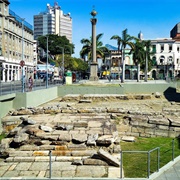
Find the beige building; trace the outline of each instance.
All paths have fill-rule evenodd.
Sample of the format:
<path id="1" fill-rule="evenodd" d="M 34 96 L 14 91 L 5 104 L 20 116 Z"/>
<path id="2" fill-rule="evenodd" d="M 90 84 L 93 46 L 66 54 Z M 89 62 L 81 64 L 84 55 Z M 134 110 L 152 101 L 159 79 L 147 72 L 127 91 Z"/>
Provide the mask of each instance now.
<path id="1" fill-rule="evenodd" d="M 33 27 L 22 18 L 20 17 L 15 13 L 9 9 L 9 4 L 11 3 L 7 0 L 0 0 L 0 42 L 1 40 L 0 47 L 0 81 L 5 82 L 7 82 L 15 80 L 21 80 L 23 74 L 24 74 L 27 78 L 30 73 L 33 73 L 36 63 L 34 59 L 33 48 Z M 19 62 L 23 62 L 22 64 Z M 23 67 L 20 65 L 24 65 Z"/>

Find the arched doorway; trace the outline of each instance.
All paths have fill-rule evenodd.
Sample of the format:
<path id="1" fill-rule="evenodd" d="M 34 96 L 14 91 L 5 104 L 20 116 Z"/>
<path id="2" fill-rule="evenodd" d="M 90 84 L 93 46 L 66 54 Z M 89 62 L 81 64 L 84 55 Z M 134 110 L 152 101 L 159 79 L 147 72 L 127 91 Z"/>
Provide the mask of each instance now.
<path id="1" fill-rule="evenodd" d="M 157 79 L 157 75 L 156 70 L 153 70 L 152 73 L 152 77 L 155 81 Z"/>
<path id="2" fill-rule="evenodd" d="M 126 68 L 125 73 L 125 79 L 130 79 L 130 70 L 127 70 Z"/>
<path id="3" fill-rule="evenodd" d="M 165 79 L 165 71 L 162 69 L 160 69 L 159 74 L 159 79 Z"/>

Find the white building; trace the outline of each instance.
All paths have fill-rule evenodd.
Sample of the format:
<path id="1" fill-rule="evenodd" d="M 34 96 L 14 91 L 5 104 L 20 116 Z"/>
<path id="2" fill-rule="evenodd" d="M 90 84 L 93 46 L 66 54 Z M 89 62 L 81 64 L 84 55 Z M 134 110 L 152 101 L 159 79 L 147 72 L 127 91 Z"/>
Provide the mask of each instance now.
<path id="1" fill-rule="evenodd" d="M 151 71 L 151 76 L 156 79 L 160 79 L 171 78 L 175 76 L 179 73 L 180 73 L 180 41 L 177 41 L 171 38 L 164 38 L 166 39 L 161 39 L 151 40 L 152 48 L 153 52 L 155 52 L 155 56 L 154 54 L 153 59 L 154 63 L 156 60 L 156 67 L 154 67 Z"/>
<path id="2" fill-rule="evenodd" d="M 35 15 L 34 16 L 34 39 L 37 40 L 39 36 L 50 34 L 56 34 L 60 36 L 66 36 L 66 37 L 70 42 L 71 44 L 72 40 L 72 19 L 70 15 L 70 13 L 64 14 L 57 2 L 56 1 L 53 7 L 50 6 L 50 4 L 47 4 L 47 10 L 44 12 L 39 13 L 41 14 Z"/>
<path id="3" fill-rule="evenodd" d="M 8 0 L 1 0 L 0 3 L 0 42 L 1 40 L 0 47 L 0 81 L 5 82 L 5 81 L 20 80 L 23 74 L 27 76 L 29 74 L 27 73 L 32 73 L 34 69 L 33 47 L 33 30 L 32 26 L 23 19 L 13 12 L 14 11 L 9 10 L 9 4 L 10 4 Z M 21 67 L 20 62 L 23 61 L 23 68 Z"/>

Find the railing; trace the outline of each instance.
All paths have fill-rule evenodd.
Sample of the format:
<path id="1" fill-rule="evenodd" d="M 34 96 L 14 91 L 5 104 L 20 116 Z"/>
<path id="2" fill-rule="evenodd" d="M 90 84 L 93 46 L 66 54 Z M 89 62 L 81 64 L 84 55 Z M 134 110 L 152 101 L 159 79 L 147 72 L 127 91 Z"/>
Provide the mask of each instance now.
<path id="1" fill-rule="evenodd" d="M 0 95 L 12 94 L 13 93 L 22 92 L 22 82 L 20 81 L 13 81 L 9 82 L 0 82 Z M 37 79 L 39 80 L 34 80 L 33 85 L 33 90 L 43 89 L 46 88 L 46 82 L 42 79 Z M 52 87 L 53 86 L 62 85 L 62 81 L 48 81 L 48 85 Z M 28 92 L 29 90 L 28 86 L 28 82 L 26 81 L 24 85 L 25 89 L 25 92 Z"/>
<path id="2" fill-rule="evenodd" d="M 147 166 L 147 176 L 149 179 L 150 173 L 150 169 L 151 157 L 150 159 L 151 156 L 150 155 L 152 152 L 157 150 L 157 171 L 159 171 L 159 164 L 160 160 L 159 162 L 160 156 L 159 157 L 160 152 L 159 154 L 160 148 L 158 147 L 156 148 L 155 148 L 149 151 L 121 151 L 121 166 L 120 167 L 121 171 L 120 175 L 121 173 L 121 177 L 122 179 L 122 174 L 123 160 L 123 153 L 142 153 L 140 154 L 144 153 L 147 154 L 147 163 L 148 161 Z"/>
<path id="3" fill-rule="evenodd" d="M 155 152 L 156 151 L 157 151 L 156 160 L 157 164 L 156 169 L 153 173 L 156 171 L 157 172 L 159 172 L 160 166 L 160 157 L 162 154 L 162 152 L 160 156 L 160 148 L 162 147 L 157 147 L 153 149 L 148 151 L 121 151 L 120 156 L 121 161 L 119 162 L 121 163 L 120 168 L 120 178 L 124 178 L 122 177 L 123 171 L 123 158 L 125 153 L 133 153 L 137 154 L 138 153 L 142 155 L 143 154 L 147 154 L 147 178 L 149 178 L 151 174 L 152 170 L 151 172 L 151 163 L 152 161 L 155 162 L 155 160 L 151 158 L 151 153 Z M 171 147 L 168 151 L 172 151 L 172 154 L 171 161 L 174 161 L 175 155 L 175 143 L 173 138 L 172 142 Z M 135 178 L 143 178 L 141 177 L 132 177 Z M 132 158 L 135 156 L 131 156 Z M 142 158 L 140 158 L 141 160 L 142 162 Z M 131 161 L 131 159 L 128 160 Z"/>

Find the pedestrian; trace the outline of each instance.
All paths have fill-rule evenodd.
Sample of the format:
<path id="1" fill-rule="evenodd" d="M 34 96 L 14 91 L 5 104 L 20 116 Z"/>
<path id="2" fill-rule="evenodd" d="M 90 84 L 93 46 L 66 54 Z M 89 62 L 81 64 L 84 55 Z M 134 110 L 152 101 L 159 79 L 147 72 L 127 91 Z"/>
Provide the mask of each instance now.
<path id="1" fill-rule="evenodd" d="M 28 83 L 29 91 L 32 91 L 33 83 L 33 79 L 31 75 L 28 80 Z"/>

